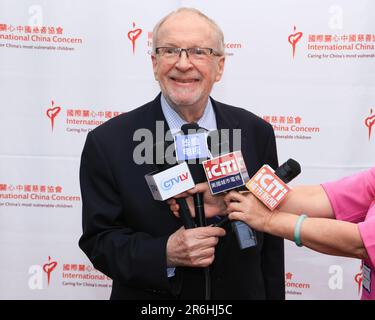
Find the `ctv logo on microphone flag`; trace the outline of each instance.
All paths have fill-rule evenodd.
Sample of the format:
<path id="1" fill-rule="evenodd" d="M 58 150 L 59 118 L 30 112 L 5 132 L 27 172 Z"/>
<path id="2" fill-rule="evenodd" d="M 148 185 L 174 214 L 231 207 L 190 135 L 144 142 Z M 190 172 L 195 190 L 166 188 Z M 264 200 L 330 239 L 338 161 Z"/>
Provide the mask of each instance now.
<path id="1" fill-rule="evenodd" d="M 155 200 L 159 200 L 163 201 L 194 187 L 195 185 L 187 164 L 186 161 L 182 163 L 160 172 L 155 172 L 145 175 L 145 178 Z"/>
<path id="2" fill-rule="evenodd" d="M 271 210 L 274 210 L 285 197 L 290 190 L 290 188 L 278 177 L 276 175 L 271 167 L 267 165 L 264 165 L 250 180 L 246 185 L 246 186 L 257 198 Z"/>
<path id="3" fill-rule="evenodd" d="M 248 180 L 248 175 L 246 167 L 245 167 L 242 155 L 240 151 L 236 151 L 208 160 L 202 162 L 211 191 L 212 195 L 218 193 L 233 189 L 237 187 L 243 186 Z"/>

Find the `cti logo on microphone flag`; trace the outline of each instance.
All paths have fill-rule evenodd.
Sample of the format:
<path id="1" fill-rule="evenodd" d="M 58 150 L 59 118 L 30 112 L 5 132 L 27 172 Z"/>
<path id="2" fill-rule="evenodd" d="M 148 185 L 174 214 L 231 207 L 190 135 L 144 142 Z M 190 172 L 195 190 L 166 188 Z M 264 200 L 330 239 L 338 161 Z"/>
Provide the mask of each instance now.
<path id="1" fill-rule="evenodd" d="M 242 186 L 248 181 L 248 175 L 241 152 L 239 151 L 234 152 L 219 156 L 212 159 L 208 160 L 202 162 L 211 191 L 212 194 L 215 194 L 229 190 Z"/>
<path id="2" fill-rule="evenodd" d="M 285 198 L 286 194 L 291 190 L 279 177 L 278 178 L 271 167 L 267 165 L 263 165 L 260 169 L 250 180 L 246 185 L 249 191 L 253 193 L 259 200 L 271 210 L 274 210 L 281 202 Z"/>

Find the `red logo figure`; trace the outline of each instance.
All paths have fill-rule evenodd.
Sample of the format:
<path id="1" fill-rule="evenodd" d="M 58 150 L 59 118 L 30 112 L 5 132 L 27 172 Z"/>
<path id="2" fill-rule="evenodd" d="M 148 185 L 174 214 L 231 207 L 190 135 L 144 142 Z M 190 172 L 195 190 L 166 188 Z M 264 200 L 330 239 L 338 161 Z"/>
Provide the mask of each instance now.
<path id="1" fill-rule="evenodd" d="M 50 279 L 51 273 L 55 268 L 57 266 L 57 262 L 55 261 L 50 262 L 51 260 L 51 258 L 50 255 L 48 260 L 49 262 L 43 265 L 43 271 L 47 273 L 48 281 L 48 286 L 50 283 Z"/>
<path id="2" fill-rule="evenodd" d="M 142 32 L 142 29 L 138 28 L 139 29 L 134 29 L 128 32 L 127 37 L 128 35 L 128 39 L 132 42 L 133 55 L 135 52 L 135 42 Z M 135 24 L 133 21 L 133 28 L 135 28 Z"/>
<path id="3" fill-rule="evenodd" d="M 363 260 L 361 263 L 360 272 L 355 275 L 354 279 L 358 286 L 358 294 L 359 296 L 361 292 L 362 278 L 363 264 Z"/>
<path id="4" fill-rule="evenodd" d="M 288 36 L 288 42 L 292 45 L 293 51 L 293 58 L 294 60 L 296 45 L 301 38 L 302 38 L 303 34 L 302 32 L 297 32 Z M 294 25 L 294 32 L 296 31 L 296 27 Z"/>
<path id="5" fill-rule="evenodd" d="M 50 117 L 52 129 L 53 132 L 54 126 L 54 120 L 55 118 L 61 110 L 61 107 L 58 106 L 54 107 L 54 102 L 52 99 L 52 107 L 48 109 L 47 110 L 46 114 L 49 119 Z"/>
<path id="6" fill-rule="evenodd" d="M 365 119 L 365 124 L 368 129 L 369 137 L 369 141 L 371 137 L 371 133 L 372 127 L 375 123 L 375 113 L 373 116 L 372 114 L 373 110 L 371 108 L 370 111 L 370 116 Z"/>
<path id="7" fill-rule="evenodd" d="M 289 272 L 285 274 L 286 280 L 292 280 L 293 274 Z"/>

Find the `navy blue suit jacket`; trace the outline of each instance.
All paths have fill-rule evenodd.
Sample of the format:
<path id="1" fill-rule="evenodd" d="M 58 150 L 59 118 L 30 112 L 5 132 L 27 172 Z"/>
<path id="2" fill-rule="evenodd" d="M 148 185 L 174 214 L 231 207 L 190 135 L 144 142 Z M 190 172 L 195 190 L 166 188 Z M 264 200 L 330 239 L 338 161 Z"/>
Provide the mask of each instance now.
<path id="1" fill-rule="evenodd" d="M 155 169 L 152 165 L 137 165 L 133 160 L 133 150 L 141 142 L 133 140 L 133 133 L 140 128 L 150 129 L 155 135 L 155 121 L 164 121 L 166 131 L 168 126 L 161 109 L 160 95 L 152 101 L 134 110 L 110 120 L 89 133 L 81 156 L 80 179 L 83 207 L 83 233 L 78 244 L 96 268 L 113 279 L 111 299 L 204 299 L 204 276 L 201 268 L 176 268 L 176 276 L 167 278 L 166 251 L 166 244 L 170 235 L 181 227 L 181 221 L 171 213 L 166 203 L 154 200 L 143 176 Z M 236 238 L 229 224 L 226 236 L 220 239 L 215 252 L 215 260 L 211 267 L 212 299 L 284 299 L 285 294 L 284 275 L 284 244 L 282 239 L 266 234 L 257 232 L 258 243 L 256 247 L 240 250 Z M 218 129 L 241 129 L 242 141 L 242 152 L 250 177 L 264 164 L 268 164 L 275 169 L 278 165 L 275 138 L 272 126 L 249 111 L 220 103 L 211 99 L 215 111 Z"/>

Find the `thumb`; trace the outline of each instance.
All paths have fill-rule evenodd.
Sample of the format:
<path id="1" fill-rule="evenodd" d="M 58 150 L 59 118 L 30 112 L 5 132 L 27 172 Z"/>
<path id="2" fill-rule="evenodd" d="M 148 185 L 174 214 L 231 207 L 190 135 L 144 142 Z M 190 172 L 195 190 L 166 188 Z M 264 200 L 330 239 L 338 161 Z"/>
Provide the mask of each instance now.
<path id="1" fill-rule="evenodd" d="M 194 188 L 188 190 L 187 192 L 191 195 L 193 195 L 197 193 L 202 193 L 208 190 L 209 188 L 207 181 L 202 183 L 198 183 Z"/>

